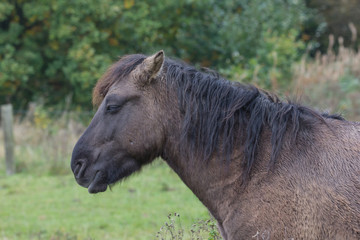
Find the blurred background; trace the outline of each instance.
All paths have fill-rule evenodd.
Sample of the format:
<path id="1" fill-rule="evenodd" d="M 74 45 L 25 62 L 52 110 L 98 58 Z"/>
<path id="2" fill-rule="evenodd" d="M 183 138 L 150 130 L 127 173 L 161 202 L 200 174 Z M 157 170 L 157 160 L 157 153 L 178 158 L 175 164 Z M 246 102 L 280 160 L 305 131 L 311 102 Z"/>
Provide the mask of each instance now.
<path id="1" fill-rule="evenodd" d="M 207 67 L 215 70 L 230 80 L 245 82 L 276 93 L 283 98 L 294 99 L 321 111 L 342 114 L 347 120 L 360 120 L 360 54 L 358 50 L 360 39 L 360 2 L 356 0 L 180 0 L 76 0 L 1 0 L 0 5 L 0 106 L 2 104 L 0 142 L 0 239 L 176 239 L 190 239 L 196 233 L 202 239 L 217 239 L 213 224 L 206 210 L 170 169 L 159 160 L 144 169 L 142 173 L 102 194 L 90 195 L 74 181 L 69 165 L 72 148 L 94 113 L 91 101 L 92 88 L 109 65 L 125 54 L 140 53 L 151 54 L 163 48 L 167 56 L 183 60 L 198 67 Z M 6 153 L 5 148 L 14 150 L 12 156 Z"/>

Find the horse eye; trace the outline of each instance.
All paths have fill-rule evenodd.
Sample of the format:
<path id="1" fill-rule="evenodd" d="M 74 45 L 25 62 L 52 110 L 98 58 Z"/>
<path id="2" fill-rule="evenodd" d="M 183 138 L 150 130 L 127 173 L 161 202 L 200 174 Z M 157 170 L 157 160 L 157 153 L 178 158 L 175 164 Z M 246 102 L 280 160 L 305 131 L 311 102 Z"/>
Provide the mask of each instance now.
<path id="1" fill-rule="evenodd" d="M 108 105 L 106 108 L 106 112 L 110 113 L 114 113 L 120 110 L 121 106 L 119 105 Z"/>
<path id="2" fill-rule="evenodd" d="M 105 105 L 106 106 L 105 111 L 105 113 L 115 114 L 116 113 L 122 109 L 129 101 L 131 101 L 135 100 L 139 98 L 140 97 L 136 95 L 132 96 L 133 95 L 127 96 L 123 96 L 111 95 L 107 97 Z"/>

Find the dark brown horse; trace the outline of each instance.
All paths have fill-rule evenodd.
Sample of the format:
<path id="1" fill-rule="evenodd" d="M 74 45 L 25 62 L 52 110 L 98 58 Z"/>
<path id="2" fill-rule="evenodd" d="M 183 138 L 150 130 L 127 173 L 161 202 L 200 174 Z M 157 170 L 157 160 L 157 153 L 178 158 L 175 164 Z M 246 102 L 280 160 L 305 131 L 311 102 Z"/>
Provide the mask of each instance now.
<path id="1" fill-rule="evenodd" d="M 125 56 L 109 68 L 105 75 L 98 82 L 93 93 L 93 100 L 98 109 L 92 121 L 74 148 L 71 165 L 77 182 L 91 193 L 106 191 L 107 186 L 123 179 L 160 156 L 164 159 L 215 217 L 224 239 L 360 239 L 360 124 L 346 121 L 339 116 L 324 115 L 300 105 L 280 101 L 274 96 L 253 87 L 230 82 L 209 71 L 202 72 L 183 63 L 165 58 L 161 51 L 152 56 L 136 55 Z"/>

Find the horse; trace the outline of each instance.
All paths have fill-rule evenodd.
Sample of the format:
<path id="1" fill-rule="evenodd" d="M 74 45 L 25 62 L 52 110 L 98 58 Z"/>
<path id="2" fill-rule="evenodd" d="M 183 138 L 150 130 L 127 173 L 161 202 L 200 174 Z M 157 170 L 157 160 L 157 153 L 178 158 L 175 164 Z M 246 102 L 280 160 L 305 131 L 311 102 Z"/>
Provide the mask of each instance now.
<path id="1" fill-rule="evenodd" d="M 150 56 L 136 54 L 124 56 L 111 66 L 99 80 L 93 91 L 93 103 L 97 110 L 91 122 L 74 147 L 71 162 L 71 168 L 78 184 L 88 189 L 89 193 L 105 192 L 107 187 L 124 179 L 159 157 L 169 165 L 207 208 L 216 221 L 222 237 L 226 240 L 253 239 L 360 239 L 360 123 L 347 121 L 338 115 L 323 114 L 313 109 L 294 102 L 281 100 L 275 95 L 253 86 L 229 81 L 212 71 L 199 70 L 181 61 L 166 57 L 162 50 Z"/>

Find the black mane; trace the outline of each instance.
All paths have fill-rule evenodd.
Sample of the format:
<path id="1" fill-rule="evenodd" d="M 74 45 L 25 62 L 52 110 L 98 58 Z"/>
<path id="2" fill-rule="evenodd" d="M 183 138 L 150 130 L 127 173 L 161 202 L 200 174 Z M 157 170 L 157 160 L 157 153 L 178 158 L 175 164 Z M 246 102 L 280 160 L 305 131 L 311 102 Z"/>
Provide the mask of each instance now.
<path id="1" fill-rule="evenodd" d="M 184 117 L 182 125 L 182 135 L 180 144 L 184 148 L 190 148 L 191 152 L 206 161 L 210 159 L 214 154 L 220 154 L 229 162 L 234 147 L 242 146 L 234 146 L 235 140 L 244 139 L 244 157 L 243 166 L 246 176 L 248 176 L 254 164 L 262 130 L 267 125 L 271 131 L 271 141 L 272 151 L 269 165 L 270 169 L 275 163 L 283 144 L 286 131 L 290 130 L 291 142 L 295 140 L 302 124 L 310 127 L 316 123 L 324 122 L 327 115 L 323 116 L 312 109 L 296 104 L 288 102 L 281 102 L 278 98 L 252 86 L 231 82 L 222 78 L 217 74 L 200 71 L 183 63 L 167 59 L 165 65 L 165 76 L 168 86 L 172 86 L 177 92 L 180 109 Z"/>
<path id="2" fill-rule="evenodd" d="M 272 149 L 269 168 L 273 167 L 284 143 L 285 132 L 289 132 L 287 141 L 294 143 L 299 132 L 307 128 L 311 128 L 320 122 L 326 125 L 325 118 L 330 118 L 338 120 L 344 120 L 340 115 L 321 114 L 307 107 L 294 103 L 280 101 L 277 97 L 250 85 L 246 85 L 236 82 L 231 82 L 223 78 L 214 71 L 207 69 L 203 72 L 182 62 L 166 58 L 164 65 L 164 74 L 168 88 L 176 90 L 180 110 L 183 116 L 181 139 L 182 152 L 189 148 L 191 156 L 208 161 L 215 154 L 229 161 L 235 147 L 244 147 L 244 159 L 242 163 L 245 174 L 244 178 L 248 177 L 254 164 L 262 130 L 266 127 L 271 131 L 271 143 Z M 145 55 L 136 54 L 123 57 L 109 69 L 102 79 L 98 82 L 94 90 L 93 97 L 95 105 L 99 105 L 103 99 L 111 85 L 128 74 L 145 59 Z M 242 142 L 241 146 L 235 146 L 235 142 Z"/>

